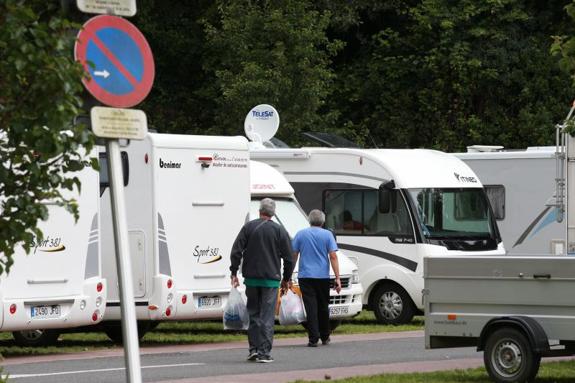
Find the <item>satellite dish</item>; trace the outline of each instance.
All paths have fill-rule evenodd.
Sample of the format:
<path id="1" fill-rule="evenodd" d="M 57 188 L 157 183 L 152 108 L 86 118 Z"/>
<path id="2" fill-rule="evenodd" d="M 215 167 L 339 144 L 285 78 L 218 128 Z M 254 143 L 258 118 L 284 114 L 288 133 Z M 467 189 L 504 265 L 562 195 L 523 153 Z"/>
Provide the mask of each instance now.
<path id="1" fill-rule="evenodd" d="M 244 128 L 246 135 L 251 141 L 261 143 L 269 140 L 274 136 L 278 129 L 279 125 L 279 115 L 277 111 L 273 106 L 266 104 L 260 104 L 250 110 L 245 119 Z"/>

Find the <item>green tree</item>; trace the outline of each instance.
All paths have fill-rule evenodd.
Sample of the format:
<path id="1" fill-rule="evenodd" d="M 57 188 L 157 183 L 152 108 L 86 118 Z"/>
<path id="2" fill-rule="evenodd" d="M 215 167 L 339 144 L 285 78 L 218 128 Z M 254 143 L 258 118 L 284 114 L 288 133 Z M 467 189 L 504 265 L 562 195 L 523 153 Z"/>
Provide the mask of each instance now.
<path id="1" fill-rule="evenodd" d="M 331 59 L 341 47 L 341 43 L 327 38 L 325 33 L 330 21 L 330 14 L 314 9 L 311 2 L 302 0 L 266 0 L 262 1 L 218 1 L 219 20 L 215 22 L 206 21 L 206 54 L 203 67 L 206 74 L 213 79 L 204 90 L 216 102 L 213 110 L 214 122 L 210 132 L 227 135 L 242 134 L 244 117 L 253 106 L 263 103 L 273 104 L 279 112 L 282 126 L 277 136 L 292 143 L 297 143 L 301 130 L 324 130 L 333 125 L 334 115 L 325 109 L 325 101 L 331 92 L 334 73 L 330 67 Z"/>
<path id="2" fill-rule="evenodd" d="M 49 200 L 63 206 L 77 216 L 78 208 L 74 201 L 64 197 L 60 190 L 66 189 L 81 188 L 77 178 L 64 174 L 82 169 L 85 165 L 85 158 L 81 153 L 84 149 L 89 150 L 94 142 L 91 133 L 82 126 L 72 126 L 73 117 L 80 114 L 83 70 L 72 58 L 74 34 L 78 27 L 72 24 L 59 14 L 59 5 L 41 0 L 0 0 L 0 222 L 0 271 L 8 271 L 13 260 L 14 249 L 21 244 L 27 250 L 41 235 L 37 222 L 48 218 L 47 207 L 41 203 Z"/>

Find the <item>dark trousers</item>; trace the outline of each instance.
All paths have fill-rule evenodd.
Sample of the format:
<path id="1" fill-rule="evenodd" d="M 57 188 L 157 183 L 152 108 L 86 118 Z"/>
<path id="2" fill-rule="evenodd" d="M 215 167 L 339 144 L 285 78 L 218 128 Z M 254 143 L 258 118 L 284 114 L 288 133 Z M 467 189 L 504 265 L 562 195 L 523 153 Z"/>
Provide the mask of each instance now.
<path id="1" fill-rule="evenodd" d="M 248 313 L 250 318 L 248 332 L 249 349 L 250 353 L 256 352 L 261 356 L 270 356 L 273 340 L 275 316 L 275 310 L 278 294 L 278 288 L 256 287 L 246 286 L 247 306 Z"/>
<path id="2" fill-rule="evenodd" d="M 330 334 L 329 313 L 330 285 L 330 279 L 299 278 L 298 280 L 306 312 L 308 337 L 310 343 L 317 343 L 319 339 L 324 340 L 328 339 Z"/>

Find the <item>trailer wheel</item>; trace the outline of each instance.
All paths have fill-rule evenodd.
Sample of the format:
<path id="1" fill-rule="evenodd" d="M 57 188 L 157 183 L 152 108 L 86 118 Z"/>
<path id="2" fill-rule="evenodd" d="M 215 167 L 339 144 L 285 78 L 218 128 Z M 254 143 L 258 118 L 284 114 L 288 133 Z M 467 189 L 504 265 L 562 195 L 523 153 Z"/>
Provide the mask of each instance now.
<path id="1" fill-rule="evenodd" d="M 55 330 L 25 330 L 21 331 L 16 331 L 12 333 L 16 344 L 23 347 L 28 347 L 47 346 L 54 345 L 57 341 L 60 335 L 59 331 Z"/>
<path id="2" fill-rule="evenodd" d="M 102 326 L 104 331 L 110 340 L 117 344 L 123 344 L 123 335 L 121 323 L 120 321 L 111 321 L 107 322 L 103 322 Z M 138 321 L 137 323 L 138 339 L 141 340 L 144 336 L 150 329 L 151 321 Z"/>
<path id="3" fill-rule="evenodd" d="M 372 307 L 379 323 L 395 325 L 409 323 L 412 319 L 415 313 L 415 307 L 408 293 L 400 286 L 394 283 L 386 283 L 377 288 L 372 299 Z"/>
<path id="4" fill-rule="evenodd" d="M 527 338 L 522 332 L 514 328 L 507 327 L 498 330 L 494 332 L 488 337 L 484 353 L 484 363 L 487 371 L 492 380 L 499 383 L 522 382 L 532 382 L 538 371 L 540 364 L 541 356 L 533 351 Z"/>

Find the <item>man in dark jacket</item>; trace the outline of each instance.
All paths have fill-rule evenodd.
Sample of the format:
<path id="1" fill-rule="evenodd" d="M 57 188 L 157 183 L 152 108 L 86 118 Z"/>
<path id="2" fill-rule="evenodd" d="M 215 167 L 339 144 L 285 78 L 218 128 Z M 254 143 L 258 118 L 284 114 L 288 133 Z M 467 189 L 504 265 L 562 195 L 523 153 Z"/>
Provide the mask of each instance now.
<path id="1" fill-rule="evenodd" d="M 271 220 L 275 213 L 275 202 L 269 198 L 261 199 L 259 212 L 260 218 L 249 222 L 244 225 L 237 237 L 231 250 L 231 282 L 233 287 L 239 287 L 237 275 L 238 268 L 242 262 L 242 273 L 246 287 L 247 305 L 250 321 L 248 330 L 249 350 L 248 360 L 263 363 L 274 362 L 270 354 L 273 340 L 276 302 L 277 304 L 278 288 L 281 284 L 282 294 L 287 290 L 294 266 L 289 235 L 283 227 Z M 281 262 L 283 258 L 283 278 L 281 272 Z"/>

